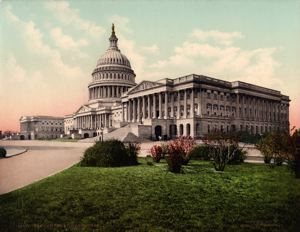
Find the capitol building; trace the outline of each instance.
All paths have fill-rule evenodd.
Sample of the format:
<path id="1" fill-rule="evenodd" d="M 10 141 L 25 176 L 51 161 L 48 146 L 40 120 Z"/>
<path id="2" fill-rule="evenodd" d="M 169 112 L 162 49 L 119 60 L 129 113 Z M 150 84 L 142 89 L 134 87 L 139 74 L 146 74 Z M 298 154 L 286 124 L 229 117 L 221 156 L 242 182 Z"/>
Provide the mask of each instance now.
<path id="1" fill-rule="evenodd" d="M 289 97 L 282 94 L 278 91 L 239 81 L 232 82 L 224 81 L 201 75 L 192 74 L 172 79 L 167 78 L 156 81 L 143 81 L 137 84 L 134 80 L 136 76 L 128 58 L 121 52 L 118 46 L 118 39 L 115 32 L 114 26 L 112 26 L 112 33 L 109 39 L 109 48 L 99 59 L 95 68 L 92 73 L 92 79 L 88 86 L 89 100 L 74 113 L 65 117 L 64 122 L 64 128 L 65 134 L 76 134 L 83 138 L 100 136 L 107 133 L 121 134 L 131 132 L 137 136 L 144 138 L 153 139 L 161 137 L 166 138 L 171 138 L 182 135 L 189 135 L 195 137 L 200 137 L 214 130 L 229 131 L 229 130 L 244 131 L 254 134 L 260 134 L 276 130 L 289 130 Z"/>
<path id="2" fill-rule="evenodd" d="M 119 138 L 130 132 L 141 138 L 150 139 L 157 139 L 162 138 L 167 139 L 182 135 L 200 137 L 212 131 L 217 130 L 226 132 L 231 131 L 246 131 L 252 134 L 261 134 L 277 130 L 289 131 L 289 97 L 279 91 L 239 81 L 229 82 L 202 75 L 192 74 L 172 79 L 166 78 L 156 81 L 145 80 L 137 84 L 135 80 L 136 76 L 128 58 L 122 53 L 118 46 L 118 41 L 113 24 L 108 49 L 98 60 L 95 68 L 92 73 L 91 81 L 88 85 L 88 93 L 89 99 L 87 103 L 79 107 L 77 111 L 60 119 L 63 125 L 64 134 L 69 137 L 78 138 L 89 138 L 104 139 L 102 137 Z M 22 128 L 27 128 L 28 117 L 20 120 Z"/>

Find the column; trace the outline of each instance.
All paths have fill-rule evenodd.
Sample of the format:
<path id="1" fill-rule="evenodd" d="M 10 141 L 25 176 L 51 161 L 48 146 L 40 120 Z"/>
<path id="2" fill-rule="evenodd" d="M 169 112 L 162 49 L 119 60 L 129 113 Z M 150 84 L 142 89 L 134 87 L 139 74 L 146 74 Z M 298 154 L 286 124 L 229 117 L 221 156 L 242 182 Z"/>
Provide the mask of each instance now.
<path id="1" fill-rule="evenodd" d="M 108 127 L 107 122 L 107 114 L 104 114 L 104 127 L 107 128 Z"/>
<path id="2" fill-rule="evenodd" d="M 128 113 L 126 114 L 128 114 L 127 121 L 130 122 L 131 122 L 132 119 L 131 116 L 132 109 L 131 100 L 128 100 L 128 108 L 127 109 Z"/>
<path id="3" fill-rule="evenodd" d="M 122 122 L 126 121 L 125 120 L 125 116 L 124 113 L 125 115 L 124 108 L 124 103 L 122 103 Z"/>
<path id="4" fill-rule="evenodd" d="M 187 116 L 187 91 L 185 88 L 184 93 L 184 118 L 188 117 Z"/>
<path id="5" fill-rule="evenodd" d="M 112 88 L 112 97 L 115 97 L 115 87 L 114 86 L 110 87 Z"/>
<path id="6" fill-rule="evenodd" d="M 139 96 L 137 99 L 137 122 L 140 122 L 141 114 L 141 104 Z"/>
<path id="7" fill-rule="evenodd" d="M 144 121 L 146 117 L 145 118 L 146 113 L 145 98 L 145 96 L 143 96 L 142 99 L 142 121 Z"/>
<path id="8" fill-rule="evenodd" d="M 148 119 L 152 118 L 151 117 L 151 108 L 150 99 L 150 95 L 147 96 L 148 112 Z"/>
<path id="9" fill-rule="evenodd" d="M 202 117 L 202 113 L 203 99 L 203 93 L 202 89 L 199 89 L 198 98 L 198 107 L 197 112 L 200 117 Z"/>
<path id="10" fill-rule="evenodd" d="M 191 89 L 191 99 L 190 103 L 191 101 L 190 108 L 190 117 L 194 118 L 194 89 Z"/>
<path id="11" fill-rule="evenodd" d="M 178 91 L 177 94 L 177 119 L 181 118 L 180 117 L 180 91 Z"/>
<path id="12" fill-rule="evenodd" d="M 172 92 L 171 94 L 170 92 L 171 102 L 171 110 L 170 114 L 171 118 L 174 118 L 174 92 Z"/>
<path id="13" fill-rule="evenodd" d="M 129 102 L 126 102 L 126 121 L 129 121 L 129 112 L 128 114 L 129 109 L 128 111 L 129 106 Z"/>
<path id="14" fill-rule="evenodd" d="M 162 117 L 162 93 L 159 93 L 159 114 L 158 118 L 161 119 Z"/>
<path id="15" fill-rule="evenodd" d="M 238 119 L 240 117 L 239 108 L 240 108 L 239 101 L 239 94 L 237 94 L 236 103 L 236 114 Z"/>
<path id="16" fill-rule="evenodd" d="M 133 108 L 132 106 L 133 110 L 133 120 L 131 121 L 136 122 L 136 104 L 135 99 L 132 99 Z"/>
<path id="17" fill-rule="evenodd" d="M 110 99 L 111 95 L 111 86 L 106 87 L 108 88 L 108 96 Z"/>
<path id="18" fill-rule="evenodd" d="M 164 119 L 167 119 L 168 117 L 168 92 L 165 92 L 165 101 L 164 110 L 165 112 Z"/>
<path id="19" fill-rule="evenodd" d="M 156 118 L 156 96 L 157 95 L 153 94 L 153 118 Z"/>

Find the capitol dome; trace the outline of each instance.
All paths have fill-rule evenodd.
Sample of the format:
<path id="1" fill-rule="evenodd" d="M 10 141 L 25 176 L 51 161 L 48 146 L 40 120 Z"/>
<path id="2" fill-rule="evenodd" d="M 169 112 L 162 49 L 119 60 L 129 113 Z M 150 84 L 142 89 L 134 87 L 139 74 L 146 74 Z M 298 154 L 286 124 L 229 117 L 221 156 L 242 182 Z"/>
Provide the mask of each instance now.
<path id="1" fill-rule="evenodd" d="M 92 81 L 89 85 L 89 101 L 95 101 L 99 100 L 106 101 L 111 101 L 112 98 L 120 98 L 123 93 L 128 91 L 128 89 L 136 85 L 135 80 L 135 74 L 128 59 L 125 55 L 121 53 L 117 43 L 118 39 L 115 33 L 114 25 L 112 25 L 112 33 L 109 39 L 110 45 L 106 52 L 98 59 L 96 66 L 92 74 Z"/>
<path id="2" fill-rule="evenodd" d="M 131 69 L 131 66 L 129 61 L 126 56 L 121 53 L 120 50 L 113 49 L 109 48 L 105 53 L 105 54 L 101 56 L 97 63 L 97 64 L 96 68 L 106 66 L 116 65 L 125 66 Z"/>

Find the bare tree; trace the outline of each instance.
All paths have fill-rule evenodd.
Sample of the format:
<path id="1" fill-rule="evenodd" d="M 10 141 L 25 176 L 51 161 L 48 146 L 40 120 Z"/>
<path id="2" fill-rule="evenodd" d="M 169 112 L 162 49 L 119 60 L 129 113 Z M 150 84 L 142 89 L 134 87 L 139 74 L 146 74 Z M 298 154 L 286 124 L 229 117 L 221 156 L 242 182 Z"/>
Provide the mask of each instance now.
<path id="1" fill-rule="evenodd" d="M 209 155 L 213 162 L 213 164 L 215 168 L 215 170 L 220 171 L 224 171 L 226 165 L 234 156 L 236 152 L 239 148 L 238 144 L 239 140 L 237 133 L 232 132 L 226 133 L 219 131 L 215 131 L 205 136 L 203 140 L 205 144 L 209 147 Z"/>

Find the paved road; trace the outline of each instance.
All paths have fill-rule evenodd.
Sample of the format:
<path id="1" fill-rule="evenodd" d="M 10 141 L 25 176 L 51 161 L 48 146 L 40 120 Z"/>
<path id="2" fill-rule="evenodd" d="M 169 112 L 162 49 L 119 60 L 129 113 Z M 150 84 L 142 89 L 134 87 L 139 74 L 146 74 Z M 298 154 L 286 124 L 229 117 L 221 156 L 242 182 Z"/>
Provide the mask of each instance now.
<path id="1" fill-rule="evenodd" d="M 79 162 L 84 150 L 93 144 L 83 143 L 63 142 L 41 141 L 0 141 L 0 146 L 12 148 L 25 148 L 29 150 L 23 154 L 4 159 L 0 159 L 0 194 L 6 193 L 16 189 L 20 188 L 58 172 Z"/>

